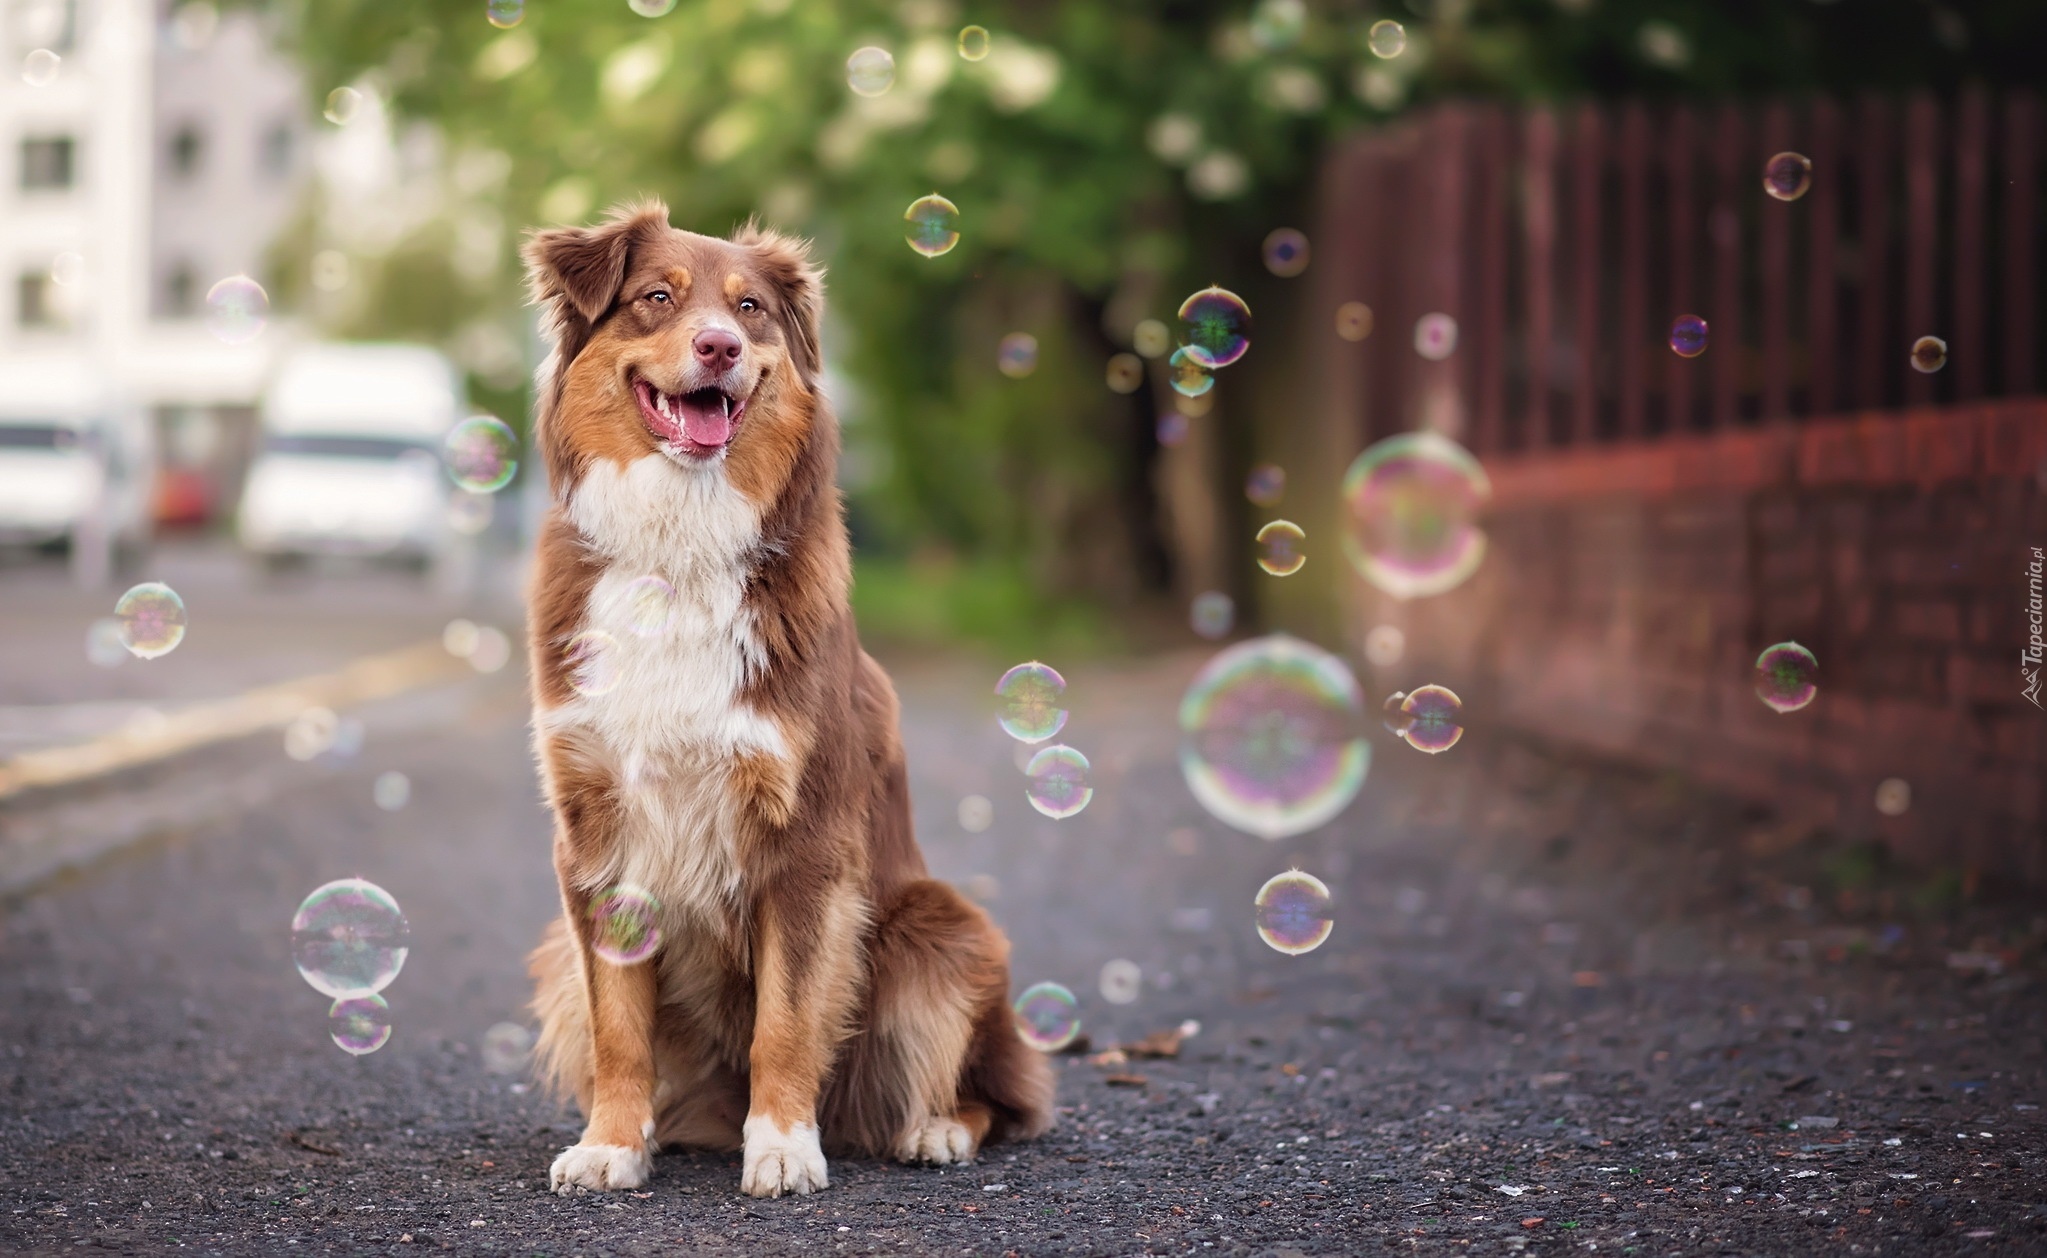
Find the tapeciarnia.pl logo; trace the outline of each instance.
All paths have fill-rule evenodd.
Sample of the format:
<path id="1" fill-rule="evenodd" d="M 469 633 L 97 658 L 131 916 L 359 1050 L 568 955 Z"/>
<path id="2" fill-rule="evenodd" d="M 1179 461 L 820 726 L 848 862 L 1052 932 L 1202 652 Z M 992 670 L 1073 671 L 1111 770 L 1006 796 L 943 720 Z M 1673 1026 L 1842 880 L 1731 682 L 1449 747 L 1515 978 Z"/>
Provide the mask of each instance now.
<path id="1" fill-rule="evenodd" d="M 2047 619 L 2047 612 L 2043 612 L 2043 570 L 2047 570 L 2047 556 L 2043 556 L 2043 547 L 2031 547 L 2032 558 L 2028 570 L 2029 597 L 2028 612 L 2030 631 L 2029 643 L 2022 651 L 2022 674 L 2025 684 L 2022 694 L 2037 707 L 2041 709 L 2041 665 L 2047 654 L 2047 640 L 2043 640 L 2043 619 Z"/>

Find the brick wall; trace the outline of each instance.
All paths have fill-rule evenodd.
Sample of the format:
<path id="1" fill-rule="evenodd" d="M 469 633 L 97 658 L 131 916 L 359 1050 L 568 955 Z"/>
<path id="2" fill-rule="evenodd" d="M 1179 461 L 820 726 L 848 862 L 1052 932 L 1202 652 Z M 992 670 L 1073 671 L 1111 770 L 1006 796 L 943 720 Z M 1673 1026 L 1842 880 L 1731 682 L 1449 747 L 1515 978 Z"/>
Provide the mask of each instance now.
<path id="1" fill-rule="evenodd" d="M 2030 400 L 1838 419 L 1488 461 L 1495 488 L 1487 562 L 1469 584 L 1445 596 L 1402 604 L 1366 588 L 1352 591 L 1351 633 L 1388 621 L 1406 629 L 1410 652 L 1391 684 L 1440 680 L 1463 693 L 1474 725 L 1498 723 L 1695 776 L 1851 838 L 1880 838 L 1906 859 L 2047 883 L 2047 714 L 2021 696 L 2031 547 L 2047 547 L 2047 401 Z M 1805 710 L 1781 716 L 1753 695 L 1752 664 L 1761 648 L 1789 638 L 1814 650 L 1820 665 L 1820 697 Z M 1877 783 L 1892 776 L 1911 783 L 1912 805 L 1902 817 L 1880 816 L 1874 802 Z"/>

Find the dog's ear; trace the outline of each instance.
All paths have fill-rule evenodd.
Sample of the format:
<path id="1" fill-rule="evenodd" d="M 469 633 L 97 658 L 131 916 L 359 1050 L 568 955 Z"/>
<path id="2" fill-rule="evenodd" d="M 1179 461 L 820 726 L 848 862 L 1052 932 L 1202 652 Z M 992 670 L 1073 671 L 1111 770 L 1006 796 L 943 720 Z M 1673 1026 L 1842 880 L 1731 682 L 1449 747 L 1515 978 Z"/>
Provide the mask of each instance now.
<path id="1" fill-rule="evenodd" d="M 805 383 L 814 382 L 821 369 L 820 330 L 823 305 L 823 271 L 811 259 L 809 242 L 761 227 L 751 220 L 733 236 L 733 242 L 751 251 L 764 278 L 774 287 L 778 300 L 778 312 L 789 340 L 791 357 Z"/>
<path id="2" fill-rule="evenodd" d="M 615 207 L 605 222 L 594 228 L 551 228 L 533 233 L 522 250 L 532 300 L 547 309 L 557 329 L 569 329 L 579 320 L 584 326 L 593 325 L 610 308 L 622 284 L 632 247 L 669 227 L 667 206 L 656 199 Z"/>

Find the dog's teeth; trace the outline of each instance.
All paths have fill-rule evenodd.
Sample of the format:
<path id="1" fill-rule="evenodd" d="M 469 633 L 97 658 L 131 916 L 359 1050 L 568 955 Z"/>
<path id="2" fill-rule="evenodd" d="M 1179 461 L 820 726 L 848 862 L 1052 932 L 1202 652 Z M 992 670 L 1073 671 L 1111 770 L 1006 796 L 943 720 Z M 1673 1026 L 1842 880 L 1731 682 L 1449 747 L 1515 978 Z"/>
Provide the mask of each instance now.
<path id="1" fill-rule="evenodd" d="M 723 405 L 724 417 L 729 420 L 731 411 L 731 400 L 729 396 L 721 394 L 721 400 Z"/>
<path id="2" fill-rule="evenodd" d="M 663 393 L 658 395 L 658 400 L 657 408 L 662 416 L 670 420 L 674 420 L 674 408 L 672 396 Z"/>

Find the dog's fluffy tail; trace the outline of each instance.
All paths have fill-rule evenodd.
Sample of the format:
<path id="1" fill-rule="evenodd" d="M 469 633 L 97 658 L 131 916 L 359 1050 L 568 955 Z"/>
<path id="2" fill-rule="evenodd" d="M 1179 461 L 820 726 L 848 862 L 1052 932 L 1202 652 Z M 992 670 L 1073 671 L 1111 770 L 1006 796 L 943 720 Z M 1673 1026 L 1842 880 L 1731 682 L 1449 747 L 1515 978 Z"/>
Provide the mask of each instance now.
<path id="1" fill-rule="evenodd" d="M 1036 1138 L 1054 1126 L 1055 1075 L 1046 1055 L 1028 1046 L 1019 1035 L 1005 994 L 984 1006 L 978 1019 L 961 1083 L 961 1096 L 981 1101 L 991 1107 L 993 1119 L 988 1141 Z"/>
<path id="2" fill-rule="evenodd" d="M 541 1023 L 534 1054 L 535 1077 L 557 1098 L 574 1097 L 587 1113 L 594 1074 L 592 1044 L 578 952 L 562 918 L 557 918 L 548 925 L 541 941 L 528 958 L 528 970 L 536 985 L 532 1008 Z"/>

